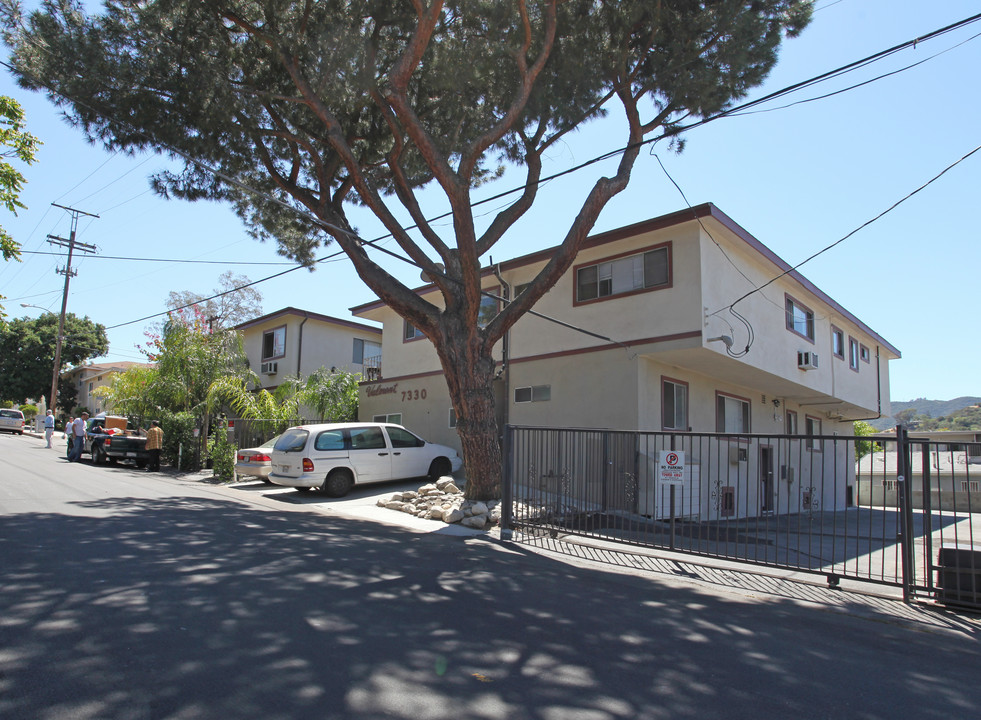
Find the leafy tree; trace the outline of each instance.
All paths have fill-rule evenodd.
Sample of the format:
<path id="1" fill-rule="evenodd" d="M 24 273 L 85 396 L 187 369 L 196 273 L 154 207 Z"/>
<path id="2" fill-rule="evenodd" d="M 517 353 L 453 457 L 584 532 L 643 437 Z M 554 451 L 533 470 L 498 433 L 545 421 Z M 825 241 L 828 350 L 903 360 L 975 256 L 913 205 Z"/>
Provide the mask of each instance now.
<path id="1" fill-rule="evenodd" d="M 114 374 L 105 385 L 94 389 L 93 394 L 102 399 L 107 412 L 139 418 L 155 418 L 161 409 L 161 399 L 158 395 L 158 385 L 159 371 L 155 366 L 135 365 L 123 372 Z"/>
<path id="2" fill-rule="evenodd" d="M 172 309 L 196 305 L 213 330 L 228 329 L 238 324 L 262 315 L 262 294 L 254 287 L 244 287 L 251 282 L 247 276 L 226 271 L 219 278 L 219 287 L 206 296 L 189 291 L 170 291 L 167 306 Z"/>
<path id="3" fill-rule="evenodd" d="M 855 436 L 862 437 L 873 435 L 878 432 L 875 427 L 865 421 L 855 421 L 853 424 L 853 431 Z M 869 440 L 857 440 L 855 444 L 856 454 L 856 460 L 860 459 L 874 450 L 873 442 Z"/>
<path id="4" fill-rule="evenodd" d="M 307 378 L 299 396 L 300 403 L 314 410 L 321 422 L 343 422 L 356 420 L 358 416 L 360 374 L 343 371 L 332 371 L 322 366 Z"/>
<path id="5" fill-rule="evenodd" d="M 41 143 L 37 138 L 25 131 L 24 113 L 18 102 L 8 96 L 0 96 L 0 203 L 16 216 L 18 210 L 27 207 L 18 199 L 26 181 L 23 175 L 9 161 L 15 159 L 29 165 L 34 163 L 37 149 Z M 0 226 L 0 253 L 5 261 L 20 259 L 19 244 Z M 0 304 L 0 324 L 7 318 Z M 0 294 L 0 302 L 5 298 Z"/>
<path id="6" fill-rule="evenodd" d="M 59 318 L 57 314 L 47 313 L 34 319 L 20 318 L 9 321 L 0 331 L 0 395 L 23 401 L 44 397 L 50 391 Z M 69 312 L 65 318 L 64 335 L 61 358 L 62 368 L 81 364 L 91 358 L 103 355 L 110 349 L 105 328 L 86 317 L 80 318 Z M 70 408 L 75 396 L 60 395 L 67 383 L 60 383 L 59 388 L 59 407 Z"/>
<path id="7" fill-rule="evenodd" d="M 276 432 L 281 432 L 299 420 L 299 404 L 298 391 L 301 384 L 294 378 L 288 378 L 273 392 L 263 388 L 252 390 L 260 384 L 259 378 L 250 372 L 249 376 L 228 376 L 217 378 L 208 389 L 208 406 L 213 413 L 227 404 L 240 418 L 258 420 L 271 420 L 276 426 Z"/>
<path id="8" fill-rule="evenodd" d="M 227 375 L 246 375 L 250 372 L 238 335 L 232 331 L 212 332 L 204 315 L 198 310 L 189 316 L 170 313 L 160 335 L 150 333 L 148 344 L 140 348 L 156 366 L 152 395 L 160 408 L 171 412 L 186 411 L 200 415 L 207 410 L 209 387 L 218 379 Z"/>
<path id="9" fill-rule="evenodd" d="M 102 16 L 86 16 L 81 1 L 49 0 L 26 20 L 15 2 L 8 2 L 4 23 L 20 83 L 48 94 L 90 138 L 112 149 L 156 147 L 186 159 L 182 173 L 160 172 L 154 187 L 169 197 L 230 201 L 256 237 L 277 239 L 284 254 L 310 264 L 326 233 L 342 248 L 367 286 L 434 344 L 449 387 L 466 464 L 469 498 L 498 495 L 501 459 L 494 408 L 494 345 L 567 271 L 605 204 L 626 187 L 645 138 L 678 137 L 684 123 L 717 114 L 767 77 L 784 35 L 797 33 L 810 19 L 810 0 L 622 0 L 616 3 L 587 0 L 323 0 L 319 2 L 220 0 L 106 0 Z M 531 284 L 487 323 L 481 321 L 481 261 L 534 203 L 546 153 L 582 124 L 607 115 L 609 105 L 617 105 L 624 120 L 619 138 L 626 147 L 610 176 L 597 176 L 577 209 L 571 206 L 567 227 L 554 254 Z M 440 293 L 439 303 L 431 303 L 388 274 L 355 234 L 344 210 L 349 203 L 363 205 L 378 217 L 408 259 L 429 274 Z M 500 175 L 505 165 L 524 171 L 523 189 L 480 228 L 472 210 L 471 189 Z M 455 243 L 427 220 L 418 190 L 437 185 L 449 206 Z M 410 234 L 398 217 L 405 214 L 418 229 Z"/>
<path id="10" fill-rule="evenodd" d="M 322 366 L 305 380 L 295 376 L 287 376 L 273 392 L 260 387 L 260 378 L 250 371 L 249 376 L 232 376 L 219 378 L 210 386 L 208 394 L 208 405 L 213 413 L 226 404 L 241 418 L 256 420 L 273 420 L 279 433 L 290 425 L 299 422 L 301 407 L 312 408 L 321 422 L 340 422 L 356 420 L 358 412 L 358 386 L 361 375 L 344 371 L 332 371 Z"/>

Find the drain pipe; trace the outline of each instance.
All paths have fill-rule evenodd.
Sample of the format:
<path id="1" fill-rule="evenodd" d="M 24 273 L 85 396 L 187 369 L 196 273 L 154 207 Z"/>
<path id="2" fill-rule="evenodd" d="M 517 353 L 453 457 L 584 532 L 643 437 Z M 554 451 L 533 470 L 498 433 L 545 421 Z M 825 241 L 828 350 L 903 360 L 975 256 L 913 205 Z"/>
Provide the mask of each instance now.
<path id="1" fill-rule="evenodd" d="M 298 352 L 296 373 L 297 377 L 300 377 L 301 371 L 302 349 L 303 335 L 303 327 L 309 318 L 309 316 L 304 312 L 304 317 L 299 326 L 298 333 Z"/>
<path id="2" fill-rule="evenodd" d="M 502 339 L 502 376 L 504 384 L 503 403 L 503 425 L 507 427 L 509 420 L 510 394 L 509 367 L 509 351 L 510 329 L 504 335 Z M 502 295 L 505 305 L 509 304 L 511 299 L 511 286 L 503 279 L 499 264 L 493 266 L 493 271 L 501 285 L 502 289 Z"/>

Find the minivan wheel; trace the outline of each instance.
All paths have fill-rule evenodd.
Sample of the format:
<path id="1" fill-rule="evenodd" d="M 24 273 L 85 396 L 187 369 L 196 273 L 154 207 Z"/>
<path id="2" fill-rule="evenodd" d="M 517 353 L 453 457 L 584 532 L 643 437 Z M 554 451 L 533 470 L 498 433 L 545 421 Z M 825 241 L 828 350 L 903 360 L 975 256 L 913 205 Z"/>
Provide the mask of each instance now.
<path id="1" fill-rule="evenodd" d="M 348 493 L 353 485 L 353 478 L 350 472 L 342 469 L 338 469 L 333 471 L 328 475 L 323 484 L 321 489 L 330 497 L 343 497 Z"/>
<path id="2" fill-rule="evenodd" d="M 428 475 L 431 480 L 435 482 L 442 477 L 451 475 L 452 470 L 450 462 L 447 458 L 437 458 L 432 461 Z"/>

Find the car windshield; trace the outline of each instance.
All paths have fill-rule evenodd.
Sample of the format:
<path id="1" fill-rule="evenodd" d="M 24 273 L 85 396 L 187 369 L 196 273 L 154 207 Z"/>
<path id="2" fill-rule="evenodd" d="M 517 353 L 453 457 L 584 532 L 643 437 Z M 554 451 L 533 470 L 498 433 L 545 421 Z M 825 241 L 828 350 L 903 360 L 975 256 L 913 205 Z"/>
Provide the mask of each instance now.
<path id="1" fill-rule="evenodd" d="M 301 428 L 290 428 L 280 436 L 273 447 L 274 450 L 282 452 L 300 452 L 304 450 L 309 434 L 308 430 Z"/>
<path id="2" fill-rule="evenodd" d="M 21 411 L 4 409 L 0 411 L 0 417 L 20 419 L 23 417 Z"/>

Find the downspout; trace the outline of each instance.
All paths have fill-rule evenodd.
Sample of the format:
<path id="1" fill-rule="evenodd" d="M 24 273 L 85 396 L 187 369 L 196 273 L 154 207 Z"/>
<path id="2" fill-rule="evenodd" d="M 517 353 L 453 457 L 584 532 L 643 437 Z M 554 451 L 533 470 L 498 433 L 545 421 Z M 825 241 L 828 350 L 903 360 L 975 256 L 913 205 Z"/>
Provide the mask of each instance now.
<path id="1" fill-rule="evenodd" d="M 300 377 L 301 369 L 302 352 L 303 332 L 303 327 L 309 318 L 308 315 L 305 314 L 298 331 L 298 353 L 296 373 L 297 377 Z"/>
<path id="2" fill-rule="evenodd" d="M 504 335 L 502 339 L 502 377 L 504 386 L 503 399 L 503 426 L 506 427 L 509 422 L 510 390 L 509 373 L 509 347 L 510 329 Z M 493 265 L 494 273 L 502 287 L 502 296 L 506 306 L 510 301 L 511 287 L 503 278 L 501 274 L 499 265 Z"/>

